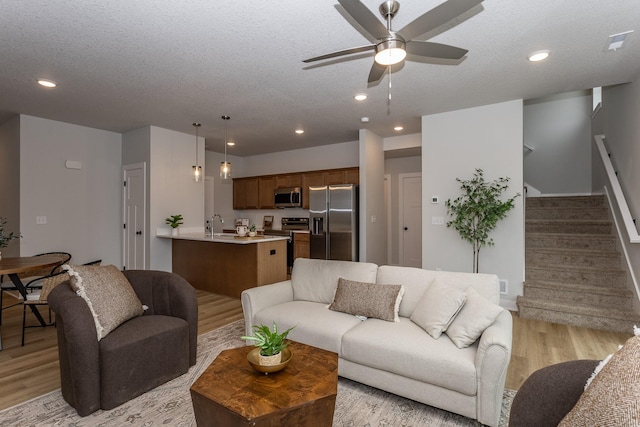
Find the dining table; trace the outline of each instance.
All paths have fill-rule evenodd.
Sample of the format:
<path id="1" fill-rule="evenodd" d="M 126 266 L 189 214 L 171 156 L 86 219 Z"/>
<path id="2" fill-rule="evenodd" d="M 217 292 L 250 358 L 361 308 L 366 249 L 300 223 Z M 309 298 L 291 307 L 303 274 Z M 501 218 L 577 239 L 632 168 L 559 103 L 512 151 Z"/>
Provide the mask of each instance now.
<path id="1" fill-rule="evenodd" d="M 27 290 L 19 275 L 25 275 L 46 268 L 53 267 L 61 262 L 60 257 L 55 255 L 43 255 L 41 256 L 17 257 L 4 257 L 0 258 L 0 275 L 7 275 L 13 283 L 24 300 L 27 295 Z M 29 307 L 38 321 L 42 326 L 46 326 L 46 323 L 39 311 L 36 305 L 32 304 Z M 2 349 L 2 337 L 0 332 L 0 352 Z"/>

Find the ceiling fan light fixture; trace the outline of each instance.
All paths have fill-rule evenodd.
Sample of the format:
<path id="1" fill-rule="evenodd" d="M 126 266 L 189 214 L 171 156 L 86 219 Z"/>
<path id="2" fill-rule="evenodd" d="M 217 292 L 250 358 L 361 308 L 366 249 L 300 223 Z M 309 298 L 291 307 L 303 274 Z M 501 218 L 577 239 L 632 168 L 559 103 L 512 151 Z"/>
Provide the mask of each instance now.
<path id="1" fill-rule="evenodd" d="M 375 62 L 381 65 L 386 66 L 393 65 L 401 62 L 406 58 L 405 42 L 397 39 L 390 39 L 379 43 L 376 47 Z"/>
<path id="2" fill-rule="evenodd" d="M 550 54 L 550 50 L 540 50 L 532 53 L 528 56 L 528 60 L 532 62 L 539 62 L 544 60 L 548 58 Z"/>

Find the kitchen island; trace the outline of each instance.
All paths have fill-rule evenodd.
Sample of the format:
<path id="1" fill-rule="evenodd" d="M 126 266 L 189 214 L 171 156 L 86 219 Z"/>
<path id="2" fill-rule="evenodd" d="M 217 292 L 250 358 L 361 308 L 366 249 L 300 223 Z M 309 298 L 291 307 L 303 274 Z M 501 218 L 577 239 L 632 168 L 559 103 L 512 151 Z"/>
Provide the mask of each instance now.
<path id="1" fill-rule="evenodd" d="M 242 237 L 231 234 L 217 234 L 209 237 L 203 233 L 187 233 L 176 235 L 156 235 L 158 237 L 172 240 L 172 271 L 186 279 L 194 288 L 239 299 L 243 290 L 254 287 L 286 280 L 287 272 L 287 237 L 273 236 Z"/>

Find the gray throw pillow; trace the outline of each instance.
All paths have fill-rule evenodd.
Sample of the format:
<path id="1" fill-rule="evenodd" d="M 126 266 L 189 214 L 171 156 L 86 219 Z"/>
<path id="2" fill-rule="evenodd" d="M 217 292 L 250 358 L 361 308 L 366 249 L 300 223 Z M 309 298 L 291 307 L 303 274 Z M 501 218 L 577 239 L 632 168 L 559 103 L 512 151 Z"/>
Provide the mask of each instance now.
<path id="1" fill-rule="evenodd" d="M 97 333 L 98 342 L 121 324 L 132 318 L 143 314 L 143 306 L 129 282 L 120 270 L 113 265 L 101 266 L 94 266 L 66 265 L 62 267 L 67 271 L 71 279 L 71 286 L 76 293 L 85 300 L 93 316 Z"/>
<path id="2" fill-rule="evenodd" d="M 329 307 L 330 310 L 343 312 L 354 315 L 375 318 L 388 321 L 399 322 L 398 312 L 401 300 L 404 293 L 404 289 L 402 285 L 384 285 L 352 281 L 341 278 L 339 278 L 337 287 L 333 301 Z"/>

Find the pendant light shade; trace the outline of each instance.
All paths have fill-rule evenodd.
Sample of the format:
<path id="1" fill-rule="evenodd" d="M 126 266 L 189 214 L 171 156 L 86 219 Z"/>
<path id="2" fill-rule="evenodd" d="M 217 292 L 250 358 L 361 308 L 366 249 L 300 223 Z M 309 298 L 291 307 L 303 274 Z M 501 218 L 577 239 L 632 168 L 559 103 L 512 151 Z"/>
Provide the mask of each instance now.
<path id="1" fill-rule="evenodd" d="M 227 161 L 227 123 L 230 118 L 229 116 L 224 115 L 221 117 L 225 122 L 225 129 L 224 152 L 224 160 L 221 164 L 220 169 L 220 175 L 221 179 L 225 180 L 229 180 L 231 177 L 231 163 Z"/>
<path id="2" fill-rule="evenodd" d="M 202 168 L 198 163 L 198 133 L 199 127 L 202 125 L 199 123 L 193 123 L 194 128 L 195 126 L 196 136 L 196 159 L 195 164 L 196 165 L 192 166 L 192 170 L 193 180 L 196 182 L 201 182 L 203 177 L 202 176 Z"/>

